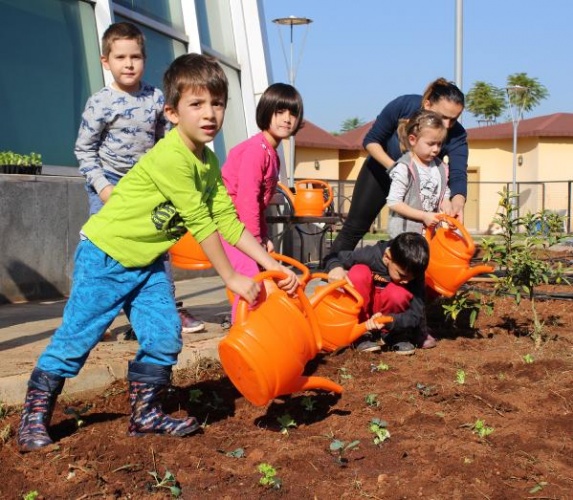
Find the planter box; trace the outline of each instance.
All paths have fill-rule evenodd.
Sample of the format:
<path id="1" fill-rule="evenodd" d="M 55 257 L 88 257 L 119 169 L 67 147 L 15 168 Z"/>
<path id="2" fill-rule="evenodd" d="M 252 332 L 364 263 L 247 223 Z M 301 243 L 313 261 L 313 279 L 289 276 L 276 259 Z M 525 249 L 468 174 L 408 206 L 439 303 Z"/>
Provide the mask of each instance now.
<path id="1" fill-rule="evenodd" d="M 13 174 L 36 175 L 41 175 L 42 169 L 42 165 L 36 166 L 7 165 L 0 165 L 0 173 L 9 174 Z"/>

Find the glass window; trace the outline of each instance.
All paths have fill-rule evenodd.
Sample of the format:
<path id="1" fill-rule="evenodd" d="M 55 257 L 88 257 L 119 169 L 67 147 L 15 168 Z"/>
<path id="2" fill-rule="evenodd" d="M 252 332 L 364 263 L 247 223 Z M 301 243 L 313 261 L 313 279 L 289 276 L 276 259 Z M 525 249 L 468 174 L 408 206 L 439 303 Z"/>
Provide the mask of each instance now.
<path id="1" fill-rule="evenodd" d="M 181 7 L 181 0 L 115 0 L 114 3 L 125 7 L 135 12 L 139 13 L 152 19 L 177 29 L 184 30 L 183 15 Z"/>
<path id="2" fill-rule="evenodd" d="M 221 131 L 216 137 L 214 141 L 214 148 L 222 166 L 227 156 L 228 151 L 233 147 L 243 141 L 247 138 L 247 130 L 245 120 L 240 82 L 240 76 L 238 71 L 220 62 L 229 82 L 229 97 L 227 105 L 223 127 Z"/>
<path id="3" fill-rule="evenodd" d="M 157 87 L 162 88 L 163 74 L 174 59 L 187 52 L 185 45 L 181 42 L 173 39 L 163 34 L 139 24 L 129 19 L 116 15 L 114 21 L 119 22 L 129 21 L 137 25 L 145 35 L 146 45 L 146 54 L 147 54 L 144 80 L 148 83 Z"/>
<path id="4" fill-rule="evenodd" d="M 221 54 L 236 61 L 236 53 L 230 5 L 229 0 L 195 0 L 198 24 L 201 43 L 215 50 Z"/>
<path id="5" fill-rule="evenodd" d="M 44 164 L 77 167 L 73 151 L 81 117 L 86 101 L 91 94 L 103 86 L 103 76 L 99 56 L 99 45 L 93 8 L 89 3 L 73 0 L 53 0 L 46 2 L 39 9 L 37 0 L 0 0 L 0 17 L 2 24 L 0 31 L 0 59 L 2 63 L 0 74 L 0 108 L 2 115 L 0 122 L 0 149 L 24 153 L 34 152 L 42 154 Z"/>

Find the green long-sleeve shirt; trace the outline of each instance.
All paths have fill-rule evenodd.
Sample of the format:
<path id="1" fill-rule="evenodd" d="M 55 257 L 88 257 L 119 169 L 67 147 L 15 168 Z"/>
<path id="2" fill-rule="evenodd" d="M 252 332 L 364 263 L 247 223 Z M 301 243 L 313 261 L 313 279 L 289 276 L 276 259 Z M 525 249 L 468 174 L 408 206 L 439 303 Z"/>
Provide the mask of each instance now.
<path id="1" fill-rule="evenodd" d="M 150 264 L 166 251 L 189 230 L 199 242 L 217 230 L 230 244 L 236 244 L 245 226 L 238 220 L 235 209 L 222 181 L 218 161 L 214 153 L 205 146 L 205 164 L 186 147 L 176 128 L 171 131 L 150 150 L 139 161 L 121 180 L 114 189 L 110 198 L 99 212 L 91 217 L 82 229 L 82 233 L 99 248 L 126 267 L 142 267 Z"/>

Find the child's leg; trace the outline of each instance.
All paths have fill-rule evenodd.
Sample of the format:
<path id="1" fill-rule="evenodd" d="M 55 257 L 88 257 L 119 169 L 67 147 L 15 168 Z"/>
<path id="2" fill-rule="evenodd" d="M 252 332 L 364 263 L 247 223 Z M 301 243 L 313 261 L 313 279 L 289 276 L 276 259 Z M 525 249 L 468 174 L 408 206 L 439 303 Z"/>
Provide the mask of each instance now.
<path id="1" fill-rule="evenodd" d="M 171 366 L 176 364 L 178 355 L 182 348 L 181 323 L 172 293 L 172 283 L 165 271 L 164 263 L 161 258 L 149 267 L 149 271 L 137 292 L 130 299 L 130 317 L 132 326 L 136 332 L 140 348 L 136 354 L 135 361 L 165 366 Z"/>
<path id="2" fill-rule="evenodd" d="M 407 310 L 414 295 L 404 287 L 391 282 L 383 288 L 377 288 L 375 292 L 373 310 L 385 314 L 394 314 L 403 312 Z"/>
<path id="3" fill-rule="evenodd" d="M 231 245 L 222 238 L 221 237 L 221 242 L 228 258 L 234 270 L 239 273 L 245 276 L 252 277 L 256 276 L 260 271 L 258 264 L 252 259 L 235 247 Z M 234 324 L 237 307 L 240 299 L 239 295 L 235 295 L 232 307 L 232 322 Z"/>
<path id="4" fill-rule="evenodd" d="M 374 290 L 372 273 L 369 267 L 364 264 L 358 264 L 351 267 L 348 273 L 348 277 L 353 284 L 355 288 L 363 298 L 364 302 L 359 320 L 364 321 L 372 315 L 373 311 L 372 307 L 373 303 L 373 294 Z"/>
<path id="5" fill-rule="evenodd" d="M 55 332 L 50 343 L 38 359 L 37 366 L 40 370 L 66 378 L 74 377 L 83 366 L 91 350 L 98 342 L 120 311 L 128 295 L 138 282 L 123 279 L 126 269 L 96 247 L 88 239 L 80 242 L 76 251 L 72 290 L 65 308 L 61 326 Z"/>

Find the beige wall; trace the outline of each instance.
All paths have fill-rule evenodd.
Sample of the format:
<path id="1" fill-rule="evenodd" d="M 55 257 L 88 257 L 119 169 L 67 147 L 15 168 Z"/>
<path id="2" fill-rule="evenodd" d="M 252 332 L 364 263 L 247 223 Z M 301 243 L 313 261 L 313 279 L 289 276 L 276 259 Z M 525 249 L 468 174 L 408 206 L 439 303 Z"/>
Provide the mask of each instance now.
<path id="1" fill-rule="evenodd" d="M 339 176 L 339 152 L 335 149 L 301 148 L 297 148 L 296 153 L 295 179 L 321 179 L 338 180 Z M 315 167 L 316 162 L 318 162 L 318 171 Z"/>

